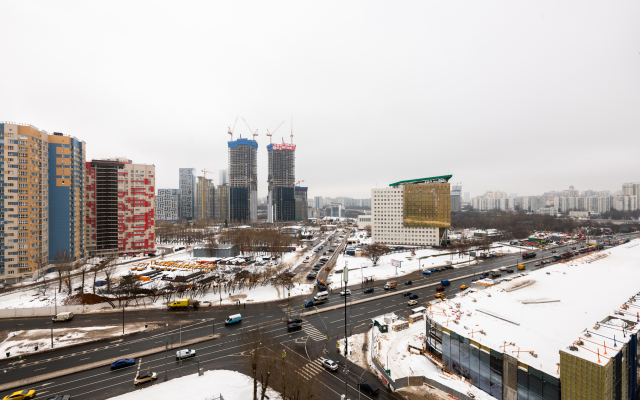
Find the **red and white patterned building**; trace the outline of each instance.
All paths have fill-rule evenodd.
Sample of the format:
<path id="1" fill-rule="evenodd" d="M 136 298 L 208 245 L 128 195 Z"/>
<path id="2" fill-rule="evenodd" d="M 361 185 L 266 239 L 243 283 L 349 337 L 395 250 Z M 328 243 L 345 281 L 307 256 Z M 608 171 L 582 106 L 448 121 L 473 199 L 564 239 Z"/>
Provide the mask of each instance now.
<path id="1" fill-rule="evenodd" d="M 133 164 L 131 160 L 123 159 L 99 159 L 86 163 L 86 246 L 88 257 L 99 257 L 143 253 L 147 254 L 155 251 L 155 165 Z"/>

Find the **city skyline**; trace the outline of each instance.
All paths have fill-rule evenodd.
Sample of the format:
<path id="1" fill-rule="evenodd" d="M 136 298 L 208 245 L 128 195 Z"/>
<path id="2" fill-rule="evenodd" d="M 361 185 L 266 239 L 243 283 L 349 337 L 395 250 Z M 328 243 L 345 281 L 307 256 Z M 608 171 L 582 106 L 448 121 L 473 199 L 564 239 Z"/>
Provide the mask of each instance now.
<path id="1" fill-rule="evenodd" d="M 637 181 L 634 149 L 640 147 L 634 110 L 640 107 L 640 65 L 635 20 L 640 4 L 628 2 L 612 6 L 594 2 L 511 4 L 470 4 L 462 9 L 454 4 L 405 3 L 389 7 L 381 3 L 335 3 L 316 7 L 287 3 L 286 8 L 254 2 L 240 5 L 203 3 L 194 9 L 171 4 L 151 10 L 141 4 L 112 4 L 70 3 L 66 4 L 5 2 L 1 7 L 7 32 L 21 32 L 21 23 L 29 19 L 29 33 L 0 37 L 6 59 L 38 59 L 27 68 L 20 62 L 3 63 L 0 70 L 2 92 L 13 94 L 0 99 L 1 119 L 32 124 L 40 129 L 85 138 L 90 159 L 117 154 L 157 166 L 158 188 L 176 188 L 178 167 L 217 171 L 227 166 L 227 130 L 240 115 L 248 121 L 238 121 L 234 136 L 248 138 L 258 128 L 258 196 L 267 196 L 267 134 L 286 121 L 273 135 L 273 143 L 289 142 L 292 115 L 294 140 L 299 147 L 296 175 L 314 195 L 364 197 L 373 188 L 380 188 L 405 177 L 418 178 L 438 173 L 455 175 L 465 192 L 478 193 L 497 187 L 526 196 L 569 186 L 615 190 L 620 183 Z M 608 157 L 616 157 L 615 171 L 608 168 Z"/>

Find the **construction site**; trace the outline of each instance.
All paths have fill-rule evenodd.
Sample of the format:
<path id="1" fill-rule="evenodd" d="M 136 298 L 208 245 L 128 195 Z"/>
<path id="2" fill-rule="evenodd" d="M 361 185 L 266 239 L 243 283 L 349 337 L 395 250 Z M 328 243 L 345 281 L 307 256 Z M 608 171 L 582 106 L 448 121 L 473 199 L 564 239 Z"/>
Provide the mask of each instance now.
<path id="1" fill-rule="evenodd" d="M 528 399 L 637 399 L 640 394 L 638 390 L 638 364 L 640 353 L 637 338 L 640 327 L 640 283 L 640 270 L 636 267 L 640 254 L 640 241 L 634 240 L 613 249 L 603 250 L 528 273 L 523 273 L 494 285 L 479 286 L 459 292 L 452 297 L 430 301 L 425 316 L 425 332 L 423 344 L 415 345 L 438 370 L 438 375 L 457 377 L 494 398 L 507 400 Z"/>

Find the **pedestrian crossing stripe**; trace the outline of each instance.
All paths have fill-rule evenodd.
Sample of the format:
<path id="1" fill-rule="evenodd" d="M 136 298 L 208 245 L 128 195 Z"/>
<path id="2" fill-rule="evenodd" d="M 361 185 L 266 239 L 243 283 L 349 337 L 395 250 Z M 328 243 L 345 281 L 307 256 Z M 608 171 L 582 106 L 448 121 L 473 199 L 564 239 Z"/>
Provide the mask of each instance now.
<path id="1" fill-rule="evenodd" d="M 321 363 L 321 359 L 315 359 L 304 366 L 301 370 L 296 372 L 301 375 L 305 380 L 309 380 L 319 373 L 324 369 Z"/>
<path id="2" fill-rule="evenodd" d="M 325 334 L 324 334 L 318 330 L 318 329 L 311 325 L 304 325 L 303 323 L 303 328 L 301 329 L 313 339 L 316 341 L 322 341 L 326 340 Z"/>

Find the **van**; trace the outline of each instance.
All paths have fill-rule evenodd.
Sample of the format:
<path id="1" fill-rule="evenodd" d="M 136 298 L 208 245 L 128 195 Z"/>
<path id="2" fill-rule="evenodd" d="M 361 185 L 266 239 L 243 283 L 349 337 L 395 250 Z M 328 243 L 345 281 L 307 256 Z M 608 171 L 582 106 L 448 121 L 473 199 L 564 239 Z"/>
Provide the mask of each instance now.
<path id="1" fill-rule="evenodd" d="M 55 322 L 63 322 L 72 320 L 74 315 L 73 314 L 72 312 L 62 312 L 57 315 L 52 317 L 52 321 Z"/>
<path id="2" fill-rule="evenodd" d="M 324 291 L 317 293 L 314 297 L 314 301 L 324 301 L 328 299 L 329 295 L 330 294 L 326 291 Z"/>
<path id="3" fill-rule="evenodd" d="M 386 290 L 395 289 L 397 286 L 397 282 L 393 281 L 395 282 L 387 282 L 384 286 L 384 290 Z"/>
<path id="4" fill-rule="evenodd" d="M 228 317 L 225 321 L 225 325 L 229 325 L 237 323 L 241 323 L 241 318 L 242 320 L 241 314 L 236 314 Z"/>
<path id="5" fill-rule="evenodd" d="M 525 265 L 523 264 L 519 264 L 518 266 L 518 270 L 525 270 Z"/>

